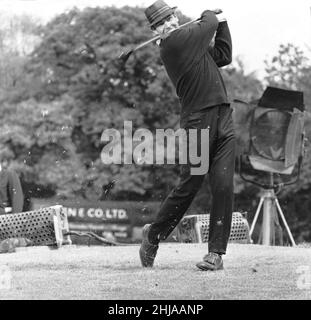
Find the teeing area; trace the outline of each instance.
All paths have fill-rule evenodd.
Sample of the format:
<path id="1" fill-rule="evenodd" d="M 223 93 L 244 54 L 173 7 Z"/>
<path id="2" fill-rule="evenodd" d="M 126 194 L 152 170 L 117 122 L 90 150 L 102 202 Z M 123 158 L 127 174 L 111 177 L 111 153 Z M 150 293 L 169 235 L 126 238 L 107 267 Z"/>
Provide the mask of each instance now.
<path id="1" fill-rule="evenodd" d="M 199 271 L 194 264 L 199 261 L 207 251 L 207 243 L 162 243 L 153 269 L 142 269 L 138 255 L 139 245 L 119 246 L 66 246 L 52 250 L 47 247 L 35 247 L 17 248 L 15 253 L 2 254 L 0 264 L 2 279 L 5 274 L 10 277 L 0 291 L 0 300 L 7 299 L 58 299 L 149 300 L 154 300 L 166 299 L 170 300 L 185 299 L 195 300 L 242 299 L 284 299 L 288 300 L 305 299 L 311 299 L 311 263 L 310 246 L 284 247 L 229 243 L 228 252 L 224 259 L 225 270 L 216 273 Z"/>

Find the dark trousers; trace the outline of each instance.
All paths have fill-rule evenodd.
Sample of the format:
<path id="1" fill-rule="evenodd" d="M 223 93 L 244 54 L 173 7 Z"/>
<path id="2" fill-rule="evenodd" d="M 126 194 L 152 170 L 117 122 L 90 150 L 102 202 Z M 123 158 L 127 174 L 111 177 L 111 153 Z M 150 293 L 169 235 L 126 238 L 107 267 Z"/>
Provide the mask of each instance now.
<path id="1" fill-rule="evenodd" d="M 208 248 L 210 252 L 216 252 L 221 254 L 225 254 L 230 233 L 233 207 L 233 181 L 235 157 L 235 140 L 232 116 L 232 109 L 227 105 L 221 105 L 209 108 L 202 111 L 191 114 L 188 118 L 181 121 L 181 128 L 188 129 L 204 129 L 209 128 L 209 141 L 202 141 L 202 143 L 209 143 L 209 175 L 212 197 L 212 205 L 210 213 L 209 236 Z M 180 182 L 171 192 L 162 204 L 155 221 L 151 226 L 149 234 L 150 242 L 157 243 L 161 240 L 165 240 L 178 224 L 191 204 L 195 196 L 199 190 L 206 174 L 196 175 L 191 175 L 191 162 L 181 166 Z M 199 141 L 198 147 L 200 150 L 201 141 Z"/>

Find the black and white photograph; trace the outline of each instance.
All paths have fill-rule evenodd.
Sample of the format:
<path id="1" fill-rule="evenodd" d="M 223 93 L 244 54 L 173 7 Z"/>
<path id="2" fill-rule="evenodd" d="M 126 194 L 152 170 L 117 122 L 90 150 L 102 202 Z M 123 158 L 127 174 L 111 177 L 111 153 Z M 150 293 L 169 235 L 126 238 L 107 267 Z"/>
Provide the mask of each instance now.
<path id="1" fill-rule="evenodd" d="M 311 300 L 311 0 L 263 0 L 259 1 L 231 0 L 0 0 L 0 300 L 103 300 L 102 314 L 105 318 L 204 318 L 208 316 L 210 301 L 247 300 Z"/>

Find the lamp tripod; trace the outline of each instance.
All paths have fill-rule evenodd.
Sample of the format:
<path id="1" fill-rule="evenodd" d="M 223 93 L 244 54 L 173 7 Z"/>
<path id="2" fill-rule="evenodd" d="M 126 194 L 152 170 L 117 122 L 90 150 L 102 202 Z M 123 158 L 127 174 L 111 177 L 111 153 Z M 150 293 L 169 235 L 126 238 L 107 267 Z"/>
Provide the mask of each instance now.
<path id="1" fill-rule="evenodd" d="M 273 174 L 270 175 L 270 187 L 264 189 L 262 194 L 260 200 L 255 216 L 250 229 L 250 238 L 253 232 L 261 210 L 263 206 L 262 238 L 262 245 L 273 245 L 273 239 L 275 239 L 275 230 L 274 225 L 275 221 L 278 221 L 278 213 L 281 218 L 285 227 L 290 240 L 292 246 L 296 246 L 296 244 L 293 237 L 282 210 L 273 187 Z"/>

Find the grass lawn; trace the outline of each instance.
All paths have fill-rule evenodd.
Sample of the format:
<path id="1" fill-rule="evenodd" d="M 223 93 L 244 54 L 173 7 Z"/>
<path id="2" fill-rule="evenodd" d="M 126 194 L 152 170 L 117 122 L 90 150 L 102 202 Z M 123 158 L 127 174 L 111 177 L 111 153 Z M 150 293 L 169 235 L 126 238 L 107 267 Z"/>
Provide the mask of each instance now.
<path id="1" fill-rule="evenodd" d="M 199 271 L 194 264 L 200 260 L 207 251 L 207 244 L 162 243 L 153 269 L 141 269 L 138 253 L 139 245 L 108 247 L 100 246 L 88 247 L 66 247 L 56 250 L 51 250 L 45 247 L 21 249 L 15 253 L 0 254 L 0 270 L 6 269 L 11 275 L 11 288 L 0 289 L 0 299 L 58 299 L 151 300 L 161 299 L 170 300 L 179 299 L 183 300 L 238 299 L 311 299 L 311 283 L 302 289 L 297 285 L 306 279 L 311 282 L 311 249 L 307 246 L 295 247 L 269 247 L 257 245 L 229 244 L 227 254 L 224 258 L 225 270 L 214 273 Z"/>

